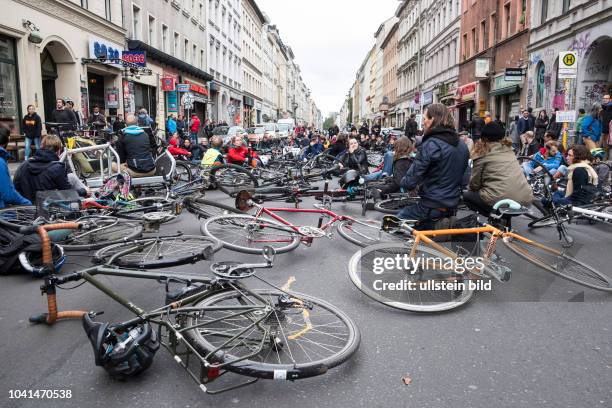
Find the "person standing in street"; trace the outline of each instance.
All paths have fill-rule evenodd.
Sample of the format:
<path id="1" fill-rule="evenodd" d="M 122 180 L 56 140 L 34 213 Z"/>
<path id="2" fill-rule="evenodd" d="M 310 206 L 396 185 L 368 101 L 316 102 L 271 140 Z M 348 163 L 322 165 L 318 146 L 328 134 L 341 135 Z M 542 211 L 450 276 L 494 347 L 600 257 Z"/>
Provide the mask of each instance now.
<path id="1" fill-rule="evenodd" d="M 612 120 L 612 102 L 609 94 L 605 94 L 602 99 L 602 110 L 600 116 L 602 127 L 602 132 L 601 145 L 606 151 L 606 157 L 609 158 L 610 156 L 610 147 L 612 144 L 612 135 L 610 131 L 609 125 Z"/>
<path id="2" fill-rule="evenodd" d="M 529 112 L 526 110 L 522 110 L 522 114 L 517 123 L 517 132 L 519 136 L 524 134 L 530 130 L 529 127 Z"/>
<path id="3" fill-rule="evenodd" d="M 517 114 L 510 123 L 506 132 L 512 143 L 512 148 L 515 153 L 519 153 L 521 146 L 521 141 L 520 136 L 518 130 L 518 125 L 519 117 Z"/>
<path id="4" fill-rule="evenodd" d="M 27 113 L 24 117 L 22 121 L 22 125 L 24 130 L 25 136 L 25 161 L 31 156 L 31 146 L 34 141 L 34 143 L 37 151 L 40 149 L 42 126 L 42 122 L 40 116 L 36 113 L 34 105 L 27 105 Z"/>
<path id="5" fill-rule="evenodd" d="M 176 122 L 173 114 L 170 114 L 167 121 L 166 128 L 167 133 L 169 137 L 172 137 L 176 132 L 177 134 L 177 124 Z"/>
<path id="6" fill-rule="evenodd" d="M 536 139 L 542 146 L 543 144 L 544 135 L 549 127 L 549 119 L 547 115 L 546 110 L 542 109 L 539 113 L 537 118 L 535 122 L 535 133 Z"/>
<path id="7" fill-rule="evenodd" d="M 198 116 L 194 113 L 191 118 L 190 131 L 190 139 L 192 140 L 192 144 L 197 144 L 197 136 L 200 129 L 201 122 Z"/>
<path id="8" fill-rule="evenodd" d="M 89 116 L 87 123 L 90 127 L 92 129 L 96 131 L 102 131 L 106 126 L 106 120 L 104 114 L 100 109 L 99 106 L 94 106 L 92 115 Z"/>
<path id="9" fill-rule="evenodd" d="M 113 123 L 113 127 L 112 128 L 113 132 L 117 134 L 120 131 L 126 127 L 126 125 L 122 114 L 118 114 Z"/>
<path id="10" fill-rule="evenodd" d="M 581 108 L 580 108 L 576 122 L 575 129 L 577 140 L 577 144 L 582 145 L 583 143 L 581 129 L 582 125 L 582 121 L 583 121 L 586 115 L 585 109 Z"/>
<path id="11" fill-rule="evenodd" d="M 367 122 L 363 122 L 359 130 L 359 134 L 362 135 L 369 135 L 370 131 L 369 126 L 368 128 Z"/>
<path id="12" fill-rule="evenodd" d="M 554 108 L 554 111 L 550 118 L 549 124 L 547 130 L 550 131 L 555 134 L 556 138 L 558 139 L 561 133 L 562 127 L 563 127 L 563 123 L 559 122 L 557 122 L 556 117 L 557 113 L 559 110 L 558 108 Z"/>
<path id="13" fill-rule="evenodd" d="M 408 120 L 405 125 L 405 134 L 413 143 L 417 135 L 418 127 L 416 120 L 416 116 L 415 114 L 411 114 Z"/>
<path id="14" fill-rule="evenodd" d="M 66 109 L 67 109 L 73 112 L 75 117 L 77 127 L 81 127 L 83 123 L 83 118 L 81 112 L 74 109 L 74 103 L 71 99 L 67 99 L 66 102 Z"/>
<path id="15" fill-rule="evenodd" d="M 483 119 L 476 113 L 474 113 L 472 117 L 472 122 L 471 120 L 469 124 L 470 132 L 472 139 L 475 142 L 480 139 L 482 131 L 483 126 L 484 127 L 485 123 Z"/>
<path id="16" fill-rule="evenodd" d="M 381 127 L 380 120 L 376 120 L 374 125 L 373 125 L 371 130 L 373 134 L 377 136 L 380 135 L 381 131 Z"/>
<path id="17" fill-rule="evenodd" d="M 177 132 L 181 138 L 181 139 L 185 139 L 185 135 L 186 123 L 183 115 L 179 115 L 176 121 L 177 128 Z"/>
<path id="18" fill-rule="evenodd" d="M 601 105 L 598 103 L 594 103 L 589 115 L 587 115 L 581 123 L 581 133 L 583 137 L 583 141 L 590 151 L 601 146 L 601 141 L 602 127 L 600 119 Z"/>
<path id="19" fill-rule="evenodd" d="M 6 149 L 9 142 L 10 130 L 4 127 L 0 127 L 0 208 L 4 208 L 13 205 L 32 205 L 31 201 L 21 195 L 15 188 L 11 179 L 7 161 L 9 154 Z"/>
<path id="20" fill-rule="evenodd" d="M 70 131 L 76 129 L 76 118 L 74 112 L 66 108 L 66 102 L 62 99 L 56 99 L 56 109 L 52 112 L 50 122 L 62 124 L 58 128 L 59 131 Z"/>
<path id="21" fill-rule="evenodd" d="M 528 116 L 528 123 L 529 127 L 528 127 L 527 131 L 534 131 L 535 127 L 535 117 L 533 114 L 533 108 L 529 107 L 527 108 Z"/>

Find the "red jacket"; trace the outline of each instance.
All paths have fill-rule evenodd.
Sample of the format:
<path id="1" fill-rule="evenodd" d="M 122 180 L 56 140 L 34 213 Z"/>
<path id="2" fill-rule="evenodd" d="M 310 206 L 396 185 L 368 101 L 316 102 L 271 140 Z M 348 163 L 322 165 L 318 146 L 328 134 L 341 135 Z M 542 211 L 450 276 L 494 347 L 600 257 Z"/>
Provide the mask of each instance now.
<path id="1" fill-rule="evenodd" d="M 188 156 L 190 152 L 186 149 L 180 148 L 177 145 L 177 139 L 175 138 L 171 138 L 169 142 L 168 150 L 173 156 L 177 156 L 182 155 Z"/>
<path id="2" fill-rule="evenodd" d="M 242 165 L 245 161 L 247 159 L 247 155 L 251 154 L 250 155 L 252 159 L 257 158 L 257 153 L 247 148 L 247 147 L 243 145 L 239 147 L 233 146 L 228 149 L 227 155 L 227 159 L 228 163 Z"/>
<path id="3" fill-rule="evenodd" d="M 196 116 L 194 116 L 193 118 L 192 116 L 191 128 L 190 126 L 191 133 L 198 133 L 201 123 L 200 119 Z"/>

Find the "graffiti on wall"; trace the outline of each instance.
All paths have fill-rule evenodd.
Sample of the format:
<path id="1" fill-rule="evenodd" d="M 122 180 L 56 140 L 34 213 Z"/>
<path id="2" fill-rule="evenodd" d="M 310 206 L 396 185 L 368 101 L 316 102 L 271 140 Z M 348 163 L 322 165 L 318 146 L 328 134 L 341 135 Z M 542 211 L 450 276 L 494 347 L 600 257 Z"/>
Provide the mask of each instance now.
<path id="1" fill-rule="evenodd" d="M 569 50 L 576 52 L 579 57 L 584 57 L 596 46 L 596 42 L 591 43 L 590 37 L 590 33 L 586 32 L 580 36 L 573 39 Z"/>
<path id="2" fill-rule="evenodd" d="M 596 101 L 600 103 L 604 95 L 612 92 L 612 83 L 597 82 L 595 83 L 584 86 L 584 95 L 581 102 L 582 106 L 588 111 Z"/>
<path id="3" fill-rule="evenodd" d="M 598 60 L 593 62 L 590 62 L 586 69 L 586 74 L 588 78 L 603 76 L 603 77 L 607 78 L 609 72 L 611 67 L 610 63 L 603 63 Z"/>

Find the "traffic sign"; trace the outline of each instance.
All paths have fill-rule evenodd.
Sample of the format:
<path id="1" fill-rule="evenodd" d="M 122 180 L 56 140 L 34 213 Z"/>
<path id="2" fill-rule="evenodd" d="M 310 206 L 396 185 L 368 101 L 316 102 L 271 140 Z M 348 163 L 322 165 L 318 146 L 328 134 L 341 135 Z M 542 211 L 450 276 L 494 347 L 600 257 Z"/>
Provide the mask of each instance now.
<path id="1" fill-rule="evenodd" d="M 504 80 L 508 82 L 519 82 L 523 80 L 524 70 L 521 68 L 505 68 Z"/>
<path id="2" fill-rule="evenodd" d="M 176 90 L 179 92 L 189 92 L 190 88 L 190 84 L 185 84 L 181 83 L 176 85 Z"/>
<path id="3" fill-rule="evenodd" d="M 562 79 L 570 79 L 577 78 L 577 70 L 578 60 L 577 53 L 572 51 L 565 51 L 559 53 L 559 62 L 558 77 Z"/>

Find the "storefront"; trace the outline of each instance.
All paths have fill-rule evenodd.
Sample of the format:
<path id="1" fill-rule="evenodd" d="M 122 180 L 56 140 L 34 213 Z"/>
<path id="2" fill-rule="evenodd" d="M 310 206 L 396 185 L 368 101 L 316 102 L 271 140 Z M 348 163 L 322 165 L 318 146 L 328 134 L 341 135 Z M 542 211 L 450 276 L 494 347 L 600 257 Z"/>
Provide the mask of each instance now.
<path id="1" fill-rule="evenodd" d="M 476 99 L 478 86 L 478 82 L 474 82 L 458 87 L 455 98 L 456 102 L 455 107 L 457 110 L 458 129 L 462 129 L 466 128 L 468 123 L 471 119 L 472 115 L 476 112 Z"/>
<path id="2" fill-rule="evenodd" d="M 106 63 L 89 62 L 86 64 L 87 76 L 87 110 L 83 109 L 84 117 L 88 117 L 93 112 L 93 108 L 97 106 L 104 112 L 106 116 L 115 116 L 119 113 L 120 103 L 119 97 L 121 86 L 122 65 Z M 120 59 L 123 46 L 106 40 L 94 37 L 90 37 L 88 41 L 89 59 Z"/>
<path id="3" fill-rule="evenodd" d="M 521 87 L 523 83 L 522 79 L 519 81 L 506 81 L 504 73 L 494 78 L 493 88 L 489 94 L 491 97 L 490 105 L 495 108 L 492 109 L 499 114 L 503 122 L 509 123 L 511 119 L 518 115 L 521 104 L 520 100 L 521 96 Z"/>
<path id="4" fill-rule="evenodd" d="M 243 107 L 244 127 L 250 127 L 254 125 L 256 118 L 256 114 L 254 108 L 255 103 L 254 99 L 245 95 L 243 98 Z"/>
<path id="5" fill-rule="evenodd" d="M 9 37 L 0 35 L 0 125 L 7 126 L 10 128 L 12 133 L 16 133 L 20 132 L 21 114 L 19 92 L 19 83 L 16 50 L 15 40 Z"/>
<path id="6" fill-rule="evenodd" d="M 193 80 L 188 80 L 184 79 L 182 82 L 189 85 L 189 92 L 190 98 L 193 102 L 193 108 L 191 112 L 196 114 L 200 119 L 202 123 L 205 121 L 208 116 L 207 111 L 207 107 L 209 100 L 209 94 L 208 90 L 206 86 L 200 83 Z"/>

